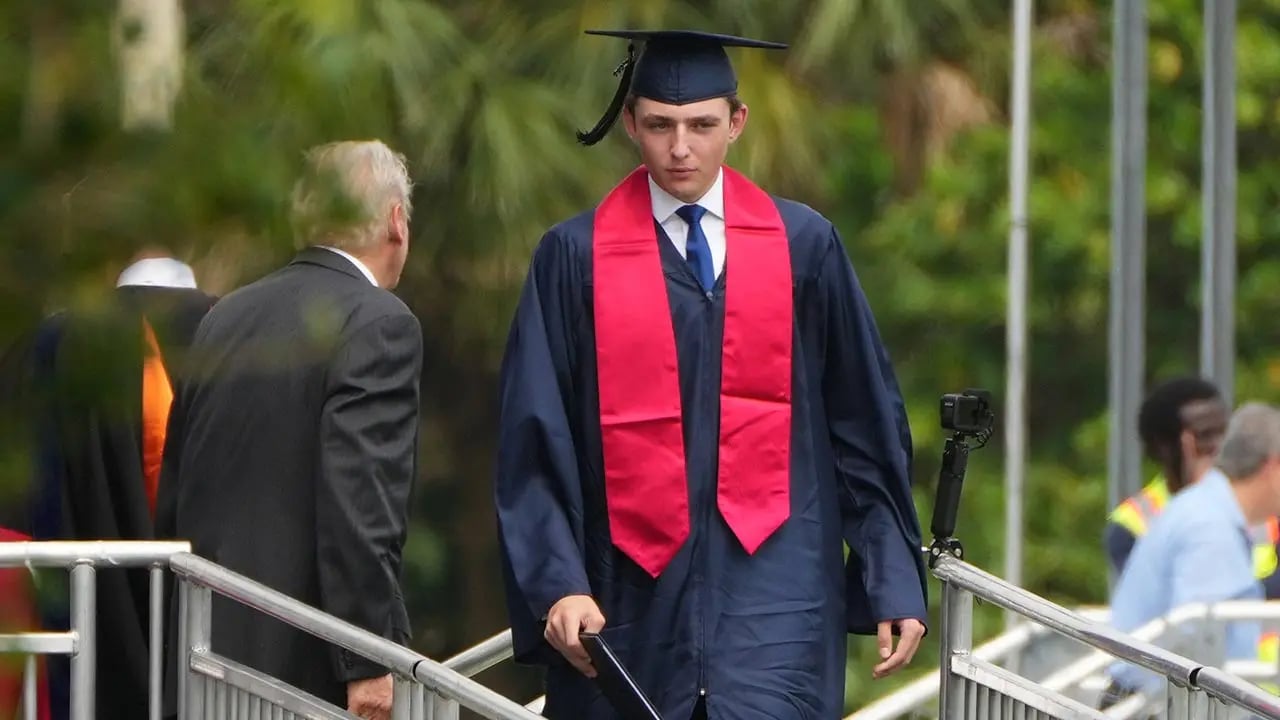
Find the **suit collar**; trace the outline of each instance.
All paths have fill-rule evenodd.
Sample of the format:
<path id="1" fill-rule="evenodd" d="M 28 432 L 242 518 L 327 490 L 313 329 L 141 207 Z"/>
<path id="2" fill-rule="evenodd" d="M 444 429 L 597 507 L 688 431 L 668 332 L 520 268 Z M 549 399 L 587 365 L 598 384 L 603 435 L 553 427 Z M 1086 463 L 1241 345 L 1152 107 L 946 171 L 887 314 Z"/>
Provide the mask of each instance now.
<path id="1" fill-rule="evenodd" d="M 346 274 L 363 282 L 368 282 L 367 278 L 351 261 L 340 255 L 323 248 L 314 246 L 305 248 L 297 254 L 290 264 L 308 264 L 317 265 Z"/>

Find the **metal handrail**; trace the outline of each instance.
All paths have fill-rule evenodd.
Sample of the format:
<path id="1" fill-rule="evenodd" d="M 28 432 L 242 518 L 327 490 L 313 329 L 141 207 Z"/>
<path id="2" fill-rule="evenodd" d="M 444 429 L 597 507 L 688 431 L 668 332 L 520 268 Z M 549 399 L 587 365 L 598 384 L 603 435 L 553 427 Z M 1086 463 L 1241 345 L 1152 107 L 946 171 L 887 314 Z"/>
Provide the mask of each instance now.
<path id="1" fill-rule="evenodd" d="M 1280 717 L 1280 698 L 1265 692 L 1253 685 L 1216 668 L 1204 667 L 1196 675 L 1193 685 L 1210 696 L 1243 708 L 1264 717 Z"/>
<path id="2" fill-rule="evenodd" d="M 0 568 L 60 568 L 70 571 L 70 630 L 62 633 L 32 632 L 0 635 L 0 651 L 27 654 L 23 682 L 23 706 L 28 718 L 34 718 L 36 710 L 36 655 L 69 655 L 70 683 L 70 716 L 77 720 L 95 717 L 95 691 L 97 654 L 96 569 L 149 568 L 150 584 L 148 683 L 148 718 L 158 720 L 161 715 L 161 692 L 163 619 L 162 606 L 164 569 L 171 557 L 191 550 L 190 543 L 181 541 L 20 541 L 0 543 Z"/>
<path id="3" fill-rule="evenodd" d="M 1201 692 L 1220 702 L 1247 709 L 1262 717 L 1280 719 L 1280 702 L 1261 688 L 1214 667 L 1209 667 L 1156 646 L 1151 643 L 1080 616 L 955 558 L 942 556 L 934 569 L 934 574 L 949 587 L 1013 612 L 1107 653 L 1120 660 L 1167 677 L 1170 694 L 1177 690 L 1188 703 L 1192 692 Z M 1224 607 L 1217 614 L 1204 602 L 1180 608 L 1170 615 L 1184 623 L 1189 619 L 1241 615 L 1248 609 L 1237 603 Z M 1162 619 L 1148 624 L 1146 631 L 1159 622 L 1172 627 L 1178 624 Z"/>
<path id="4" fill-rule="evenodd" d="M 953 557 L 945 555 L 939 558 L 933 572 L 938 578 L 970 593 L 986 602 L 1016 613 L 1055 630 L 1063 635 L 1087 644 L 1146 669 L 1177 681 L 1184 685 L 1191 685 L 1194 675 L 1203 666 L 1193 661 L 1099 623 L 1087 620 L 1079 615 Z"/>
<path id="5" fill-rule="evenodd" d="M 1178 607 L 1162 618 L 1156 619 L 1128 634 L 1133 637 L 1156 644 L 1171 627 L 1202 620 L 1247 620 L 1280 621 L 1280 602 L 1252 600 L 1229 600 L 1210 604 L 1194 603 Z M 846 716 L 845 720 L 892 720 L 924 706 L 939 695 L 939 669 L 934 669 L 894 691 L 875 700 Z M 1051 631 L 1027 619 L 972 650 L 973 657 L 996 663 L 1027 647 L 1031 641 Z M 1114 657 L 1101 650 L 1093 649 L 1040 681 L 1047 689 L 1060 692 L 1096 677 L 1097 673 L 1115 661 Z M 1223 668 L 1227 673 L 1244 678 L 1274 678 L 1278 669 L 1269 663 L 1236 660 L 1227 662 Z M 1101 623 L 1110 622 L 1110 609 L 1105 606 L 1086 605 L 1075 608 L 1071 611 L 1089 620 Z M 1125 713 L 1112 709 L 1105 714 L 1127 717 Z"/>
<path id="6" fill-rule="evenodd" d="M 445 667 L 467 677 L 472 677 L 512 657 L 513 653 L 512 635 L 509 628 L 449 658 L 442 663 Z"/>
<path id="7" fill-rule="evenodd" d="M 264 585 L 195 555 L 184 553 L 170 558 L 170 567 L 177 576 L 210 590 L 364 657 L 402 676 L 415 679 L 436 694 L 458 702 L 491 718 L 519 720 L 540 720 L 537 716 L 518 703 L 507 699 L 457 672 L 407 648 L 325 613 Z"/>
<path id="8" fill-rule="evenodd" d="M 33 567 L 58 567 L 67 568 L 83 563 L 106 567 L 143 567 L 167 562 L 174 555 L 191 552 L 191 545 L 187 542 L 165 541 L 20 541 L 0 543 L 0 567 L 28 566 Z"/>

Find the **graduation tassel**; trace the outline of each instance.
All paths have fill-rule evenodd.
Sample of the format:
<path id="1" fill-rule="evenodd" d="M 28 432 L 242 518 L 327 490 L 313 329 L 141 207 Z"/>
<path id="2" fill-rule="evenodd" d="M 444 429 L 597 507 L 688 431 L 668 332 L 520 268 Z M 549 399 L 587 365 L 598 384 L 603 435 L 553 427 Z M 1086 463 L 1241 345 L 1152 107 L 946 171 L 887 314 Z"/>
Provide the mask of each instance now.
<path id="1" fill-rule="evenodd" d="M 614 75 L 622 75 L 619 86 L 611 103 L 605 113 L 591 130 L 586 132 L 578 131 L 576 135 L 579 142 L 584 145 L 589 146 L 596 144 L 606 135 L 616 120 L 622 108 L 629 90 L 633 71 L 635 66 L 635 59 L 634 44 L 629 44 L 627 58 L 614 70 Z"/>

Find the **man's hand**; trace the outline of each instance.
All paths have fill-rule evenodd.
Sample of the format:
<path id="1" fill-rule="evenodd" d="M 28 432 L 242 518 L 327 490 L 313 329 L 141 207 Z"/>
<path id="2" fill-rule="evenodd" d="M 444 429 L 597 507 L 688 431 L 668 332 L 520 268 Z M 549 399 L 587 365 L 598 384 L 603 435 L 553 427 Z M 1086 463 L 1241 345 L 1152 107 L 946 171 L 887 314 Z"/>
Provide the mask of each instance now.
<path id="1" fill-rule="evenodd" d="M 577 669 L 589 678 L 594 678 L 596 674 L 588 654 L 579 639 L 579 633 L 584 631 L 594 633 L 598 632 L 604 627 L 605 619 L 592 597 L 585 595 L 571 595 L 561 599 L 554 604 L 548 614 L 544 635 L 545 639 Z"/>
<path id="2" fill-rule="evenodd" d="M 873 670 L 873 678 L 881 679 L 890 675 L 903 667 L 911 661 L 925 632 L 923 624 L 915 619 L 885 621 L 878 623 L 878 641 L 880 662 Z M 893 631 L 895 627 L 899 630 L 900 636 L 896 650 L 893 647 Z"/>
<path id="3" fill-rule="evenodd" d="M 389 674 L 379 677 L 352 681 L 347 684 L 348 712 L 365 720 L 390 720 L 393 698 L 393 685 L 392 678 Z"/>

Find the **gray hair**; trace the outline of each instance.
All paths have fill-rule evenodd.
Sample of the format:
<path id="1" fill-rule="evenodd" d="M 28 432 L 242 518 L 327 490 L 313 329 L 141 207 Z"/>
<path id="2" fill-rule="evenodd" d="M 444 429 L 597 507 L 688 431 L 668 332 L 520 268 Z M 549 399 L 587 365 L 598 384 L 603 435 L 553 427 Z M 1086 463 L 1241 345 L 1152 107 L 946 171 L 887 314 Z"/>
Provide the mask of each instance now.
<path id="1" fill-rule="evenodd" d="M 333 142 L 312 148 L 307 152 L 305 170 L 292 191 L 291 224 L 298 245 L 327 245 L 350 251 L 362 250 L 374 243 L 391 207 L 397 203 L 402 205 L 407 219 L 412 210 L 410 198 L 412 187 L 406 168 L 405 158 L 377 140 Z"/>
<path id="2" fill-rule="evenodd" d="M 1240 407 L 1232 416 L 1216 464 L 1221 471 L 1234 481 L 1250 477 L 1257 473 L 1270 458 L 1280 456 L 1280 410 L 1268 404 L 1257 402 L 1251 402 Z"/>

